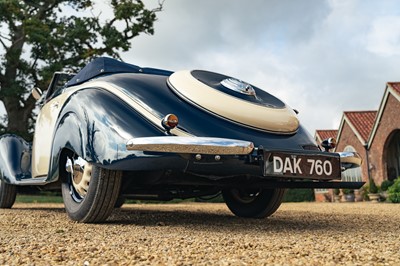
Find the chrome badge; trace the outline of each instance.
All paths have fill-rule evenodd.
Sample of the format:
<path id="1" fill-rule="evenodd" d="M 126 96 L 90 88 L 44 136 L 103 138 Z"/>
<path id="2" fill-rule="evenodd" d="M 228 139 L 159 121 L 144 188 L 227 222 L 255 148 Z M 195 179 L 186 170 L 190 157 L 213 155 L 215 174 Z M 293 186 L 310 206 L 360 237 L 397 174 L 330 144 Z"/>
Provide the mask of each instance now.
<path id="1" fill-rule="evenodd" d="M 256 95 L 256 93 L 253 87 L 249 84 L 240 80 L 233 78 L 228 78 L 221 81 L 221 85 L 225 86 L 224 87 L 243 94 L 254 96 Z"/>

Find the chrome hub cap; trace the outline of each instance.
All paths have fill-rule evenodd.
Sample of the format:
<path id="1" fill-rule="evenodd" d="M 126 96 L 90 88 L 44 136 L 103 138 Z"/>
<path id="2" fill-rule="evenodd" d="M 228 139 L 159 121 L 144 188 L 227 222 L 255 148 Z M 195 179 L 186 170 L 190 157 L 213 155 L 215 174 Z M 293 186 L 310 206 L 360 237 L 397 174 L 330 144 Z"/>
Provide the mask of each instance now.
<path id="1" fill-rule="evenodd" d="M 237 189 L 232 189 L 231 194 L 232 192 L 232 195 L 238 202 L 246 204 L 252 203 L 257 197 L 259 195 L 260 191 L 248 191 Z"/>
<path id="2" fill-rule="evenodd" d="M 88 190 L 91 177 L 92 167 L 92 165 L 80 157 L 76 159 L 72 160 L 68 157 L 66 164 L 66 171 L 70 173 L 71 175 L 71 184 L 76 193 L 78 194 L 80 198 L 84 198 L 86 195 Z M 71 195 L 75 192 L 71 190 Z"/>

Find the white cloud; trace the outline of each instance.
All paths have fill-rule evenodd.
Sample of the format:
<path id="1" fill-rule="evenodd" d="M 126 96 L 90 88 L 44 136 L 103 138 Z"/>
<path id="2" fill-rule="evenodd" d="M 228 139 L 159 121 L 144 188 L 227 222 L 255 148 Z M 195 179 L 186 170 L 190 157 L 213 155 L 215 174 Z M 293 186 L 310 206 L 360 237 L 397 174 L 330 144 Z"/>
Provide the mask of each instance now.
<path id="1" fill-rule="evenodd" d="M 400 55 L 400 16 L 388 16 L 386 17 L 382 17 L 375 19 L 372 23 L 370 31 L 367 36 L 367 42 L 366 46 L 369 52 L 375 53 L 379 55 L 388 57 L 389 56 Z"/>

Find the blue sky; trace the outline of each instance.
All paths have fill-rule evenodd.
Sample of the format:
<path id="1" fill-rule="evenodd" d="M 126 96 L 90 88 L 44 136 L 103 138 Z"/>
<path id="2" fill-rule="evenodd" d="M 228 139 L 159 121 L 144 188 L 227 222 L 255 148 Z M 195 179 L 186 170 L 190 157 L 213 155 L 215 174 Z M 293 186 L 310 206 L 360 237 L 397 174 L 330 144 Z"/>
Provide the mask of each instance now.
<path id="1" fill-rule="evenodd" d="M 205 69 L 231 75 L 253 84 L 279 97 L 289 105 L 300 111 L 300 120 L 313 135 L 315 129 L 323 129 L 338 128 L 343 111 L 377 109 L 384 91 L 387 81 L 400 81 L 400 74 L 398 66 L 400 59 L 400 1 L 394 1 L 318 0 L 288 1 L 270 1 L 262 0 L 244 1 L 234 0 L 204 1 L 167 0 L 155 26 L 155 36 L 142 35 L 133 41 L 133 48 L 122 56 L 124 60 L 139 65 L 165 68 L 173 70 L 188 69 Z"/>

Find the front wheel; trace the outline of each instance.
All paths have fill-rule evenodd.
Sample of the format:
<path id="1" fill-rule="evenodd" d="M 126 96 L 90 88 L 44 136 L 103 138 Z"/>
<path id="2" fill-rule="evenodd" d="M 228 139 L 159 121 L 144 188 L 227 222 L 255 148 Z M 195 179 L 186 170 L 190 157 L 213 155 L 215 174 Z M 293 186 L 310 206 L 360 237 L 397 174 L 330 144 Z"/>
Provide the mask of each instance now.
<path id="1" fill-rule="evenodd" d="M 16 191 L 16 186 L 14 185 L 8 184 L 6 183 L 0 179 L 0 208 L 11 208 L 13 205 L 15 201 L 17 192 Z"/>
<path id="2" fill-rule="evenodd" d="M 271 215 L 278 209 L 281 204 L 285 191 L 285 189 L 243 189 L 234 188 L 222 190 L 222 195 L 228 208 L 237 216 L 241 217 L 250 218 L 262 218 L 267 217 Z"/>
<path id="3" fill-rule="evenodd" d="M 67 159 L 66 168 L 70 170 L 62 184 L 62 194 L 66 211 L 68 215 L 72 220 L 85 223 L 93 223 L 104 222 L 112 212 L 118 197 L 121 183 L 121 177 L 122 173 L 119 171 L 114 171 L 101 168 L 84 161 L 82 158 L 78 157 L 74 159 Z"/>

